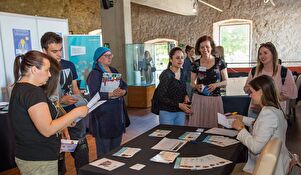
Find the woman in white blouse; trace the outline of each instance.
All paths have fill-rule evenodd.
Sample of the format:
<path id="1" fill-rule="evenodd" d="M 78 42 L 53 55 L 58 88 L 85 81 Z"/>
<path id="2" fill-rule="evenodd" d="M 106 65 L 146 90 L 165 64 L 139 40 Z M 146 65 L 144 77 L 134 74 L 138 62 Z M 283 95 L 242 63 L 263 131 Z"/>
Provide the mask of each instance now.
<path id="1" fill-rule="evenodd" d="M 239 131 L 237 138 L 240 141 L 248 148 L 248 160 L 246 164 L 243 169 L 244 172 L 252 173 L 254 169 L 257 159 L 264 147 L 271 138 L 277 137 L 282 141 L 282 145 L 278 161 L 275 170 L 274 175 L 283 175 L 287 173 L 290 161 L 288 150 L 285 145 L 286 141 L 287 122 L 285 118 L 283 110 L 280 105 L 278 92 L 276 89 L 273 79 L 269 76 L 265 75 L 262 75 L 255 78 L 249 82 L 250 88 L 250 95 L 254 103 L 261 107 L 261 111 L 258 116 L 256 120 L 252 118 L 239 115 L 235 116 L 236 118 L 232 125 L 235 129 Z M 252 126 L 252 131 L 250 132 L 245 129 L 245 125 Z"/>

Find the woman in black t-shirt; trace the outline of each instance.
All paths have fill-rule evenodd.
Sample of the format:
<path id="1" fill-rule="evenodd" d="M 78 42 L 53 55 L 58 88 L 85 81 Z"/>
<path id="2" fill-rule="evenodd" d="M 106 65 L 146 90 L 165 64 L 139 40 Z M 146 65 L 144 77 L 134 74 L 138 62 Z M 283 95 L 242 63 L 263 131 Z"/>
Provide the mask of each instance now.
<path id="1" fill-rule="evenodd" d="M 220 87 L 226 86 L 228 77 L 226 66 L 223 60 L 217 58 L 213 55 L 215 47 L 214 42 L 210 36 L 205 36 L 200 37 L 197 41 L 195 47 L 196 51 L 196 55 L 200 55 L 200 59 L 196 60 L 192 66 L 191 81 L 191 85 L 194 89 L 194 93 L 192 99 L 192 115 L 189 120 L 189 126 L 203 127 L 208 128 L 217 127 L 217 113 L 224 113 L 222 101 L 220 94 Z"/>
<path id="2" fill-rule="evenodd" d="M 52 71 L 53 75 L 51 80 L 54 84 L 58 82 L 59 69 L 58 68 L 51 69 L 49 64 L 55 60 L 43 53 L 38 51 L 30 51 L 23 55 L 16 57 L 14 64 L 14 69 L 15 83 L 12 92 L 9 105 L 9 115 L 12 120 L 15 136 L 15 160 L 21 174 L 58 174 L 57 162 L 60 146 L 60 139 L 57 133 L 61 130 L 69 125 L 76 119 L 79 117 L 85 117 L 88 110 L 86 106 L 76 108 L 62 117 L 57 118 L 56 108 L 47 97 L 46 93 L 51 94 L 49 91 L 55 90 L 56 84 L 52 85 L 48 84 L 43 90 L 42 86 L 46 84 L 50 76 L 50 68 Z"/>

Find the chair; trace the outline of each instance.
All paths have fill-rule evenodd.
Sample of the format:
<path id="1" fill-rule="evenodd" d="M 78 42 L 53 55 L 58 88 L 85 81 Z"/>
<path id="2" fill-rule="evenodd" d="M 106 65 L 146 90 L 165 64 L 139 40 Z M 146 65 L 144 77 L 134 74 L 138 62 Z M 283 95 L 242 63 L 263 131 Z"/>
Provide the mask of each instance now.
<path id="1" fill-rule="evenodd" d="M 282 144 L 280 139 L 278 138 L 271 138 L 264 148 L 260 154 L 260 155 L 256 162 L 255 168 L 253 172 L 253 175 L 272 175 L 275 169 L 278 159 L 280 153 L 281 147 Z"/>

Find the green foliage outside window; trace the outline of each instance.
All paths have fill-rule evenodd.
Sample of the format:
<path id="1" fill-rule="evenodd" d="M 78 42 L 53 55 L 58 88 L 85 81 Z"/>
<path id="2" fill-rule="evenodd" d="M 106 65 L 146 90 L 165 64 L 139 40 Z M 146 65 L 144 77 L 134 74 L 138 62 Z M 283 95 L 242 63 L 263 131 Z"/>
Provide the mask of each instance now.
<path id="1" fill-rule="evenodd" d="M 220 45 L 224 47 L 225 62 L 229 63 L 229 67 L 246 67 L 249 65 L 247 64 L 250 60 L 250 25 L 248 24 L 242 24 L 240 25 L 226 25 L 220 26 Z M 240 63 L 244 63 L 246 64 L 238 64 Z"/>

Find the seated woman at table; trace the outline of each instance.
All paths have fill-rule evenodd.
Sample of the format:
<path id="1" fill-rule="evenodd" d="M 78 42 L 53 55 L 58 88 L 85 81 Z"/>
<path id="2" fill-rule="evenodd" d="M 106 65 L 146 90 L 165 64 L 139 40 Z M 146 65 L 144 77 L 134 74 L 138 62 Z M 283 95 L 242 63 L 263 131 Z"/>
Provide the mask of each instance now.
<path id="1" fill-rule="evenodd" d="M 290 161 L 288 150 L 285 145 L 286 141 L 287 122 L 285 118 L 284 112 L 280 105 L 278 93 L 273 80 L 270 76 L 263 75 L 253 79 L 249 82 L 250 88 L 250 94 L 251 98 L 255 104 L 261 106 L 261 111 L 255 121 L 255 123 L 253 118 L 243 116 L 239 115 L 233 116 L 236 120 L 232 123 L 232 127 L 239 131 L 237 138 L 240 141 L 248 148 L 248 160 L 246 164 L 242 170 L 251 174 L 253 171 L 258 157 L 264 147 L 270 139 L 276 137 L 281 140 L 282 144 L 278 161 L 275 170 L 275 175 L 283 175 L 287 173 Z M 245 125 L 249 126 L 253 125 L 251 134 L 245 129 Z"/>
<path id="2" fill-rule="evenodd" d="M 186 89 L 186 84 L 184 80 L 184 74 L 182 69 L 181 69 L 184 62 L 184 54 L 180 47 L 174 47 L 169 53 L 169 61 L 168 68 L 164 70 L 161 74 L 159 78 L 160 82 L 158 86 L 158 98 L 160 110 L 159 113 L 159 120 L 160 124 L 179 125 L 185 125 L 185 113 L 191 113 L 190 105 L 188 104 L 189 100 Z"/>
<path id="3" fill-rule="evenodd" d="M 257 65 L 255 71 L 253 70 L 250 71 L 245 85 L 243 90 L 247 93 L 250 93 L 249 82 L 254 78 L 261 75 L 267 75 L 272 77 L 279 92 L 280 96 L 280 102 L 282 109 L 286 110 L 286 100 L 293 99 L 297 98 L 297 89 L 292 73 L 288 68 L 283 77 L 282 73 L 285 68 L 281 66 L 278 62 L 278 54 L 276 48 L 272 42 L 268 42 L 261 44 L 258 50 L 257 61 Z M 256 118 L 260 111 L 260 107 L 256 105 L 251 101 L 248 113 L 248 117 Z"/>
<path id="4" fill-rule="evenodd" d="M 14 64 L 14 69 L 15 83 L 12 92 L 9 105 L 9 115 L 12 121 L 15 137 L 15 160 L 21 174 L 58 174 L 58 161 L 60 146 L 60 139 L 58 132 L 65 128 L 78 118 L 86 116 L 88 110 L 86 106 L 79 107 L 74 109 L 70 112 L 59 118 L 57 118 L 57 111 L 55 107 L 47 97 L 47 95 L 52 94 L 55 89 L 59 74 L 59 68 L 52 69 L 53 76 L 50 72 L 50 62 L 53 58 L 39 51 L 30 51 L 23 55 L 16 57 Z M 44 90 L 42 86 L 46 84 L 51 75 L 53 80 L 54 85 L 46 86 Z"/>

